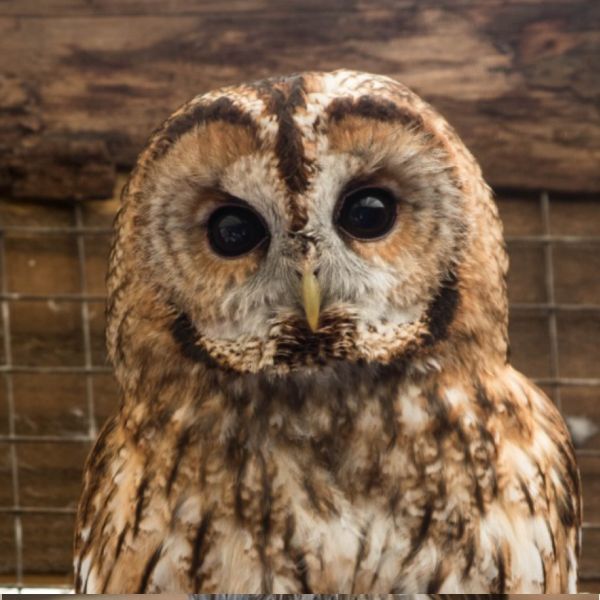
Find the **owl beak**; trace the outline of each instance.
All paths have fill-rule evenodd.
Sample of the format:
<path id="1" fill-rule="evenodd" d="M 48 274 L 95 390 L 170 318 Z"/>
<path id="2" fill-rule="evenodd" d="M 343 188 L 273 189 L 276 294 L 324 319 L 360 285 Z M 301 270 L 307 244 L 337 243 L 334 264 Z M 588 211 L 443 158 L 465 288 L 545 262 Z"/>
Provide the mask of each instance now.
<path id="1" fill-rule="evenodd" d="M 320 286 L 313 269 L 306 269 L 303 274 L 301 286 L 302 288 L 302 301 L 307 321 L 312 333 L 318 329 L 321 298 Z"/>

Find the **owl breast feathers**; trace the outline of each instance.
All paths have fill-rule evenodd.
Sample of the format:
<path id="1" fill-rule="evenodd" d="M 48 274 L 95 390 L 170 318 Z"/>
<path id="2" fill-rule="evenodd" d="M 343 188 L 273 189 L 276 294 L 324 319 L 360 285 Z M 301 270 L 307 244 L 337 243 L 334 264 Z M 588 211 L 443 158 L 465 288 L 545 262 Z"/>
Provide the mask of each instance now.
<path id="1" fill-rule="evenodd" d="M 581 517 L 579 477 L 569 436 L 554 405 L 507 361 L 506 257 L 497 210 L 476 162 L 444 119 L 406 87 L 386 77 L 342 70 L 329 73 L 306 73 L 217 90 L 195 98 L 176 112 L 152 136 L 124 189 L 110 261 L 107 342 L 123 398 L 118 414 L 106 424 L 88 460 L 76 534 L 75 567 L 77 592 L 330 593 L 482 593 L 575 591 Z"/>

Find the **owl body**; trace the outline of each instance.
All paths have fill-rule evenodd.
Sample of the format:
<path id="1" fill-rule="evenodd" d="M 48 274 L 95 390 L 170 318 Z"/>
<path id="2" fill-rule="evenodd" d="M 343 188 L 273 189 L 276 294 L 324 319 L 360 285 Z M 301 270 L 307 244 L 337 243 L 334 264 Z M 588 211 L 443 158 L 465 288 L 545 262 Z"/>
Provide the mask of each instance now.
<path id="1" fill-rule="evenodd" d="M 566 427 L 550 400 L 507 363 L 505 271 L 506 263 L 497 211 L 474 160 L 445 121 L 409 90 L 389 78 L 347 71 L 304 74 L 221 90 L 196 98 L 173 115 L 150 139 L 124 193 L 109 273 L 108 347 L 123 394 L 120 413 L 106 425 L 88 460 L 76 534 L 75 585 L 79 592 L 332 593 L 574 592 L 579 549 L 580 503 L 579 477 Z"/>

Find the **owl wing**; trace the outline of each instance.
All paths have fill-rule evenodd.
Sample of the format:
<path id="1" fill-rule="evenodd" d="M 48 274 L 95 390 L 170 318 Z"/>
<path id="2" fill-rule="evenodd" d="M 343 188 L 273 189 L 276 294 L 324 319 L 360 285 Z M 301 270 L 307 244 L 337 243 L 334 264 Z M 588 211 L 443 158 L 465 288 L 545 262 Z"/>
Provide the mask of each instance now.
<path id="1" fill-rule="evenodd" d="M 532 591 L 532 583 L 537 582 L 543 592 L 576 592 L 577 576 L 577 564 L 580 552 L 580 531 L 582 516 L 582 502 L 580 478 L 570 434 L 558 409 L 546 395 L 530 381 L 508 366 L 506 377 L 501 387 L 503 394 L 496 399 L 497 415 L 496 426 L 502 424 L 501 441 L 498 448 L 498 468 L 500 476 L 504 478 L 502 500 L 506 516 L 516 535 L 516 543 L 507 544 L 506 565 L 511 565 L 512 591 Z"/>

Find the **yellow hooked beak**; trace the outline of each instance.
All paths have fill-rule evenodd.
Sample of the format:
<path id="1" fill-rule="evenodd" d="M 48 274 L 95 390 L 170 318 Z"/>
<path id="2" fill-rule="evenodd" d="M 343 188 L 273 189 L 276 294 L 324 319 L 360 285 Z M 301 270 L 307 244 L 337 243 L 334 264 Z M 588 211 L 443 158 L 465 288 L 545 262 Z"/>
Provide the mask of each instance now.
<path id="1" fill-rule="evenodd" d="M 312 269 L 305 269 L 302 279 L 302 301 L 309 327 L 314 332 L 318 329 L 321 297 L 320 286 L 318 281 Z"/>

